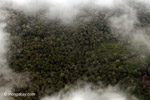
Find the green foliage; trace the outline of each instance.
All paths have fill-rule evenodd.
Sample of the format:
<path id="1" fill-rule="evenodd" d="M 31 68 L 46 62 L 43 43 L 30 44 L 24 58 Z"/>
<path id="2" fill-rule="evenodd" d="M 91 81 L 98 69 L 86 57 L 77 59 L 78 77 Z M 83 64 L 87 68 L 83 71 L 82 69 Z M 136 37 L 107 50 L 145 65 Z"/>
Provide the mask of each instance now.
<path id="1" fill-rule="evenodd" d="M 110 34 L 110 30 L 105 19 L 105 15 L 101 14 L 97 17 L 91 16 L 95 18 L 87 22 L 78 21 L 77 25 L 63 25 L 58 22 L 60 21 L 46 21 L 34 16 L 35 17 L 29 17 L 17 12 L 18 13 L 12 13 L 13 15 L 7 27 L 7 31 L 11 34 L 12 38 L 12 43 L 8 57 L 10 67 L 16 72 L 30 72 L 30 77 L 31 81 L 28 83 L 28 87 L 22 88 L 16 88 L 14 92 L 35 92 L 37 97 L 26 97 L 28 98 L 20 97 L 16 97 L 15 100 L 37 100 L 41 97 L 48 94 L 50 95 L 58 91 L 63 88 L 67 85 L 74 83 L 78 80 L 82 80 L 93 83 L 97 84 L 102 81 L 105 85 L 113 85 L 120 84 L 124 88 L 129 87 L 127 86 L 135 87 L 135 90 L 132 92 L 144 100 L 148 100 L 150 97 L 150 91 L 145 91 L 143 87 L 145 83 L 143 77 L 147 71 L 146 66 L 143 62 L 140 56 L 132 53 L 127 44 L 118 41 Z"/>

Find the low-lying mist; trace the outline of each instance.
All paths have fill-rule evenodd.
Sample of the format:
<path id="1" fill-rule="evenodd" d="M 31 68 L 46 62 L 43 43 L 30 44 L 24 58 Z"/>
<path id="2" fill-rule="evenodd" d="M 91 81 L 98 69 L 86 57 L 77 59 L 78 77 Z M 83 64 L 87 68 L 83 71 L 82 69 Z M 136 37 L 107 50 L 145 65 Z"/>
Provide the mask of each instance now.
<path id="1" fill-rule="evenodd" d="M 128 94 L 124 92 L 116 86 L 114 87 L 108 86 L 107 88 L 103 88 L 95 87 L 91 85 L 87 84 L 89 85 L 80 86 L 76 85 L 78 86 L 72 86 L 72 88 L 67 90 L 63 90 L 56 94 L 49 97 L 42 98 L 41 100 L 138 100 L 137 98 Z"/>
<path id="2" fill-rule="evenodd" d="M 121 40 L 129 40 L 131 43 L 131 45 L 140 51 L 141 46 L 144 50 L 144 52 L 148 52 L 148 54 L 150 49 L 149 40 L 150 42 L 149 35 L 149 28 L 147 27 L 142 27 L 138 26 L 140 23 L 138 13 L 139 15 L 139 10 L 145 12 L 150 12 L 150 10 L 148 7 L 150 4 L 150 0 L 109 0 L 105 1 L 101 0 L 55 0 L 7 0 L 3 1 L 1 6 L 19 11 L 23 11 L 26 14 L 31 15 L 35 15 L 40 12 L 41 14 L 41 18 L 46 18 L 50 20 L 54 20 L 58 19 L 62 21 L 62 23 L 67 24 L 73 24 L 76 20 L 77 16 L 82 15 L 85 11 L 85 9 L 94 9 L 93 12 L 104 11 L 108 10 L 106 14 L 108 22 L 110 25 L 111 30 L 112 28 L 112 33 L 117 36 Z"/>
<path id="3" fill-rule="evenodd" d="M 5 21 L 7 17 L 8 12 L 5 10 L 10 9 L 12 9 L 18 11 L 20 11 L 28 15 L 35 15 L 42 12 L 41 18 L 46 18 L 49 20 L 54 20 L 58 19 L 62 21 L 62 23 L 66 24 L 73 24 L 77 16 L 83 13 L 85 8 L 86 9 L 95 9 L 92 11 L 99 11 L 108 10 L 108 13 L 106 13 L 106 19 L 107 19 L 113 35 L 117 36 L 119 40 L 128 40 L 135 50 L 141 51 L 141 47 L 143 51 L 149 53 L 150 49 L 150 42 L 149 25 L 146 27 L 141 27 L 140 25 L 141 23 L 139 19 L 139 8 L 141 12 L 142 11 L 150 12 L 149 5 L 150 7 L 150 0 L 0 0 L 1 4 L 0 5 L 0 44 L 1 42 L 0 49 L 0 80 L 3 81 L 1 84 L 4 84 L 0 86 L 0 92 L 9 91 L 13 89 L 14 84 L 16 84 L 16 73 L 11 70 L 8 66 L 7 61 L 7 57 L 6 57 L 10 43 L 9 38 L 10 37 L 8 33 L 3 30 L 5 30 L 5 26 L 7 25 Z M 70 90 L 67 92 L 62 92 L 58 93 L 58 95 L 50 97 L 43 98 L 42 100 L 93 100 L 91 99 L 100 100 L 137 100 L 134 98 L 128 98 L 128 95 L 124 94 L 124 93 L 117 90 L 115 88 L 111 87 L 104 89 L 100 89 L 94 90 L 89 87 L 91 86 L 86 86 L 83 88 L 78 88 Z M 12 98 L 5 97 L 1 96 L 0 99 L 5 100 L 11 100 Z M 141 8 L 144 7 L 146 8 Z M 2 80 L 4 79 L 5 81 Z"/>

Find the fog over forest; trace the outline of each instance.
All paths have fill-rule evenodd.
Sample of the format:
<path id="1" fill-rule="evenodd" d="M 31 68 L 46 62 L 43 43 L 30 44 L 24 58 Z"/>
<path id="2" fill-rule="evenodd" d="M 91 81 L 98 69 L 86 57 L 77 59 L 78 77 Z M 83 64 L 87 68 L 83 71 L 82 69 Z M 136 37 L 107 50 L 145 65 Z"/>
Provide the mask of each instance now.
<path id="1" fill-rule="evenodd" d="M 150 0 L 0 0 L 1 4 L 0 5 L 0 55 L 0 98 L 2 100 L 94 100 L 146 100 L 150 99 L 150 57 L 150 19 Z M 4 93 L 35 93 L 36 97 L 25 97 L 5 96 Z M 82 81 L 84 85 L 79 85 Z"/>

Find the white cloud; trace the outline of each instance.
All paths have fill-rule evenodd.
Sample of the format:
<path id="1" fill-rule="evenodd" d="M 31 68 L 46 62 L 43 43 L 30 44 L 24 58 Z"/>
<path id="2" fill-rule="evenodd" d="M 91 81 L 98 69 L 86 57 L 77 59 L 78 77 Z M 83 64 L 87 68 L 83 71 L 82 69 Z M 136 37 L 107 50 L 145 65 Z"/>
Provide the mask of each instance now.
<path id="1" fill-rule="evenodd" d="M 120 9 L 122 13 L 119 14 L 121 15 L 114 15 L 109 17 L 110 24 L 111 28 L 115 29 L 116 30 L 114 35 L 118 34 L 121 35 L 121 39 L 126 39 L 129 37 L 133 44 L 139 47 L 142 46 L 148 50 L 146 51 L 150 51 L 150 39 L 148 34 L 146 34 L 150 32 L 146 31 L 143 27 L 143 29 L 136 27 L 136 24 L 140 22 L 139 21 L 137 15 L 137 10 L 128 3 L 131 1 L 138 2 L 149 6 L 150 2 L 150 0 L 0 0 L 1 4 L 0 5 L 0 43 L 1 43 L 0 47 L 1 51 L 0 52 L 0 67 L 2 71 L 0 74 L 2 74 L 7 78 L 11 76 L 12 76 L 11 72 L 7 65 L 7 61 L 5 55 L 7 53 L 9 44 L 9 37 L 5 31 L 4 33 L 4 30 L 6 23 L 2 21 L 4 21 L 6 17 L 3 11 L 2 7 L 7 7 L 16 10 L 22 11 L 26 14 L 33 14 L 38 12 L 42 10 L 46 10 L 46 11 L 43 15 L 50 19 L 54 19 L 56 18 L 60 19 L 64 22 L 69 22 L 76 18 L 78 14 L 82 13 L 82 8 L 86 6 L 86 7 L 90 7 L 90 6 L 98 8 L 97 10 L 103 8 L 116 9 L 114 8 Z M 112 90 L 107 89 L 101 93 L 96 92 L 93 90 L 85 88 L 81 88 L 83 89 L 78 89 L 71 92 L 67 94 L 64 94 L 58 93 L 65 96 L 64 100 L 90 100 L 92 99 L 99 100 L 99 98 L 107 100 L 128 100 L 125 95 L 120 92 L 114 92 L 112 88 Z M 60 95 L 59 95 L 51 97 L 47 97 L 41 100 L 60 100 Z M 6 89 L 10 90 L 14 86 L 10 85 L 6 87 L 1 87 Z M 9 74 L 6 74 L 8 70 Z M 5 67 L 2 65 L 6 65 Z"/>
<path id="2" fill-rule="evenodd" d="M 93 87 L 89 85 L 85 85 L 84 87 L 77 87 L 64 92 L 65 91 L 62 91 L 55 95 L 43 98 L 40 100 L 137 100 L 136 98 L 129 95 L 120 90 L 116 87 L 110 87 L 101 89 L 103 88 L 99 88 L 93 89 Z"/>

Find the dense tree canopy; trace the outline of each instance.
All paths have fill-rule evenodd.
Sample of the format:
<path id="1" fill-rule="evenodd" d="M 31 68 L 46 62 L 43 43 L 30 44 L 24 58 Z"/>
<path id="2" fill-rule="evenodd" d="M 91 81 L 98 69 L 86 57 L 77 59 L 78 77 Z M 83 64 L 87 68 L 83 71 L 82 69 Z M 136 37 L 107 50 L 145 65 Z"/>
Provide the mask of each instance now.
<path id="1" fill-rule="evenodd" d="M 16 12 L 12 11 L 9 20 L 8 25 L 6 29 L 10 33 L 11 37 L 11 43 L 10 52 L 8 55 L 9 65 L 14 71 L 18 73 L 23 72 L 30 72 L 30 81 L 27 87 L 21 88 L 15 88 L 14 92 L 25 92 L 29 93 L 32 92 L 36 93 L 36 97 L 15 97 L 15 100 L 39 100 L 39 98 L 45 95 L 50 95 L 58 91 L 68 85 L 74 83 L 78 80 L 83 80 L 87 82 L 91 82 L 97 84 L 101 81 L 105 86 L 119 84 L 122 88 L 131 87 L 135 87 L 131 92 L 143 100 L 149 100 L 150 96 L 150 72 L 149 67 L 148 60 L 142 59 L 138 53 L 131 50 L 127 42 L 118 41 L 115 37 L 112 36 L 111 31 L 107 23 L 105 15 L 101 13 L 97 15 L 90 16 L 92 20 L 86 21 L 82 21 L 82 17 L 90 15 L 79 16 L 79 18 L 74 25 L 67 25 L 61 24 L 59 20 L 51 21 L 53 20 L 46 20 L 42 19 L 37 16 L 29 16 L 25 15 L 20 12 Z M 142 21 L 148 20 L 146 16 Z"/>

